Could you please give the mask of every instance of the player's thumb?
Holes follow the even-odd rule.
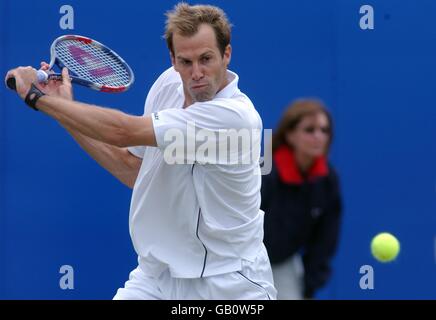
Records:
[[[46,71],[50,69],[50,68],[49,64],[44,61],[43,60],[40,64],[41,68],[41,70]]]
[[[65,86],[65,84],[70,85],[71,85],[71,80],[70,78],[68,69],[65,66],[62,70],[62,82]]]

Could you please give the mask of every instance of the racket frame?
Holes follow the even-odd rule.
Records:
[[[58,42],[66,40],[72,40],[81,41],[87,44],[92,44],[98,47],[104,51],[113,55],[116,57],[127,71],[129,75],[130,80],[125,86],[110,86],[98,84],[76,76],[74,74],[70,74],[70,78],[72,82],[98,91],[114,93],[127,91],[135,80],[133,71],[127,63],[115,52],[99,42],[90,38],[78,35],[63,35],[54,40],[50,48],[50,56],[49,70],[51,70],[55,64],[61,69],[65,66],[57,56],[56,51],[56,46]],[[45,82],[52,79],[61,79],[62,75],[58,73],[48,73],[42,70],[38,70],[37,76],[39,82]]]

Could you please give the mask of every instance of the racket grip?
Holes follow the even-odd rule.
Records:
[[[37,78],[38,82],[43,82],[47,81],[48,77],[48,74],[45,72],[41,70],[38,70],[37,73]],[[9,89],[16,91],[16,82],[15,78],[12,77],[7,79],[6,83]]]
[[[7,81],[7,85],[9,89],[16,91],[16,82],[15,78],[11,77],[12,78],[8,78]]]
[[[48,74],[42,70],[38,70],[37,73],[37,80],[39,83],[47,81],[48,77]]]

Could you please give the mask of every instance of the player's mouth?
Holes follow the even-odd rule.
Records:
[[[208,86],[208,84],[199,84],[191,86],[191,89],[196,90],[198,90],[204,88]]]

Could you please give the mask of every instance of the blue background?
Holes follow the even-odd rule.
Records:
[[[436,105],[436,2],[432,0],[373,0],[239,1],[223,0],[208,2],[223,7],[234,25],[231,69],[240,74],[240,88],[252,99],[263,119],[265,128],[274,128],[285,106],[295,98],[309,96],[322,98],[332,111],[336,127],[336,135],[331,157],[341,176],[345,208],[339,249],[334,261],[334,274],[328,285],[317,294],[319,299],[436,299],[436,269],[436,169]],[[26,107],[12,92],[0,85],[0,299],[110,299],[127,278],[136,261],[128,230],[128,214],[131,192],[89,158],[55,121]],[[3,75],[11,68],[20,65],[38,66],[41,59],[49,59],[49,45],[58,36],[71,33],[88,36],[110,46],[129,62],[137,77],[134,85],[127,93],[111,95],[75,87],[76,100],[117,108],[132,114],[141,114],[146,93],[156,78],[170,63],[165,41],[161,37],[164,27],[164,12],[173,7],[176,1],[102,1],[71,0],[67,3],[59,1],[0,0],[0,70]],[[377,263],[370,255],[369,244],[372,237],[381,230],[394,233],[401,241],[401,254],[395,262],[388,264]],[[375,30],[361,30],[359,8],[365,4],[373,5],[375,15]],[[61,30],[59,8],[65,4],[73,5],[75,30]],[[61,290],[59,269],[63,264],[74,267],[74,290]],[[361,265],[371,265],[374,269],[374,290],[362,290],[359,286]]]

